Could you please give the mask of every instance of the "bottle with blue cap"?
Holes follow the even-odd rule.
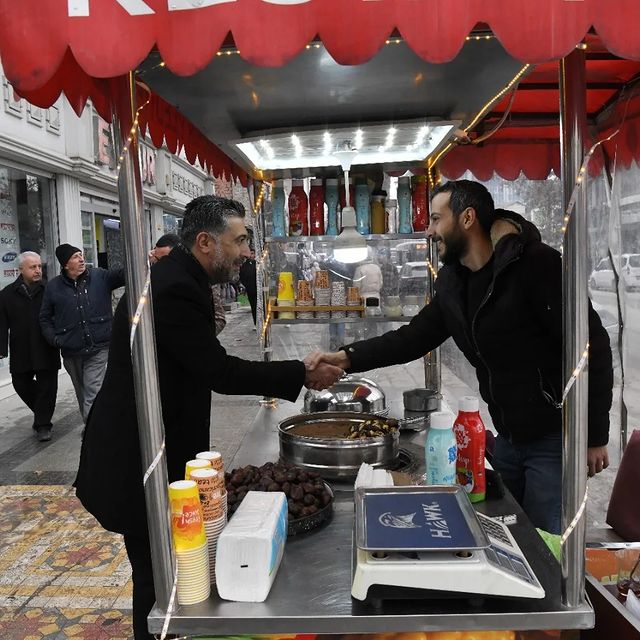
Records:
[[[431,412],[430,417],[430,425],[425,446],[426,480],[426,485],[456,484],[456,466],[457,454],[456,437],[453,430],[454,416],[447,412]]]

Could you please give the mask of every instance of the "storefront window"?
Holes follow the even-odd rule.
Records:
[[[163,212],[163,225],[164,233],[170,233],[179,234],[182,226],[182,217],[177,215],[166,212]]]
[[[18,276],[18,255],[25,251],[34,251],[41,255],[44,274],[52,277],[55,273],[51,217],[50,180],[11,168],[0,166],[0,256],[1,260],[0,281],[0,288],[4,288]]]
[[[95,234],[93,222],[93,216],[92,212],[82,211],[81,213],[82,229],[82,235],[83,251],[86,263],[90,266],[96,266],[95,261],[94,249],[95,243]]]
[[[18,275],[18,256],[22,251],[35,251],[41,256],[44,276],[50,278],[56,275],[51,215],[50,180],[45,178],[12,168],[0,166],[0,290],[15,280]],[[8,359],[0,360],[0,381],[8,376]]]

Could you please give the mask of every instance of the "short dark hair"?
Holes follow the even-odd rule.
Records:
[[[181,240],[187,247],[192,247],[199,232],[205,231],[214,235],[219,235],[225,231],[230,217],[244,218],[245,210],[242,204],[234,200],[208,195],[195,198],[186,205],[181,232]]]
[[[168,233],[161,236],[156,242],[154,247],[159,248],[169,247],[173,248],[179,244],[180,240],[179,235],[172,233]]]
[[[468,207],[472,207],[475,211],[480,224],[485,231],[489,232],[492,224],[495,218],[494,211],[495,211],[493,198],[485,186],[478,182],[469,180],[456,180],[444,183],[432,191],[431,196],[431,201],[437,195],[441,193],[450,193],[450,200],[449,205],[453,213],[457,216]]]

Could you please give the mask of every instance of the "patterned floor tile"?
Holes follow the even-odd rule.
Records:
[[[103,530],[83,508],[70,487],[37,485],[33,486],[0,486],[0,640],[63,640],[70,637],[79,640],[112,640],[129,638],[131,631],[131,592],[130,569],[121,537]]]

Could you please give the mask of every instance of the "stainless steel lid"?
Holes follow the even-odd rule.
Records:
[[[332,386],[320,392],[309,390],[305,393],[304,406],[304,412],[343,411],[372,413],[379,413],[386,409],[385,395],[382,389],[374,382],[368,379],[354,376],[345,376]]]

